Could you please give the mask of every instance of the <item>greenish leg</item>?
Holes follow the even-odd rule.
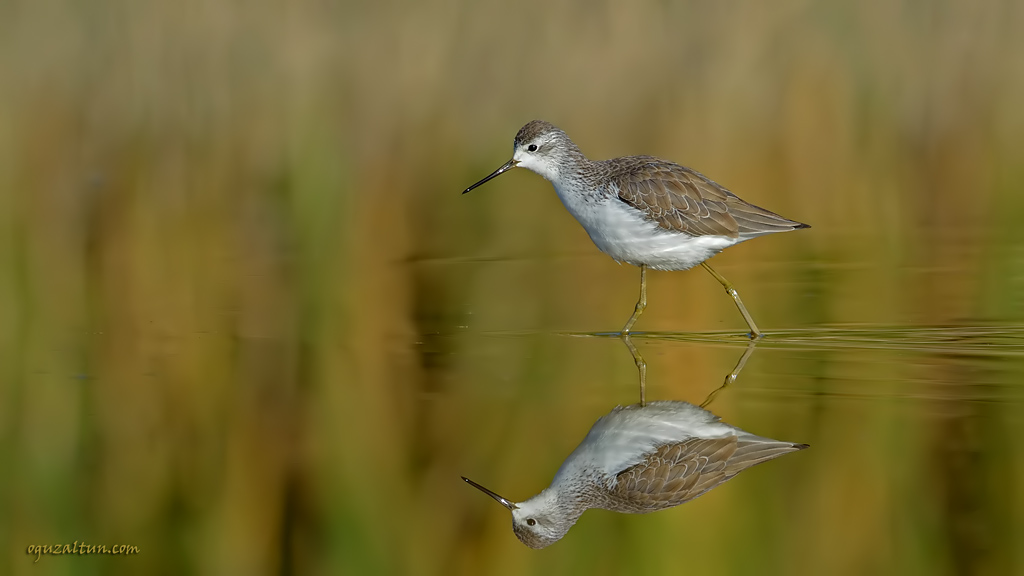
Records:
[[[725,378],[723,384],[718,388],[712,391],[700,405],[701,408],[704,408],[712,402],[723,389],[732,384],[737,380],[740,373],[744,367],[748,359],[753,352],[756,345],[756,340],[752,340],[748,344],[746,349],[733,369]]]
[[[646,363],[639,351],[632,342],[628,332],[623,332],[620,337],[629,350],[633,357],[634,361],[639,373],[640,389],[640,405],[645,407],[645,392],[646,370]]]
[[[721,283],[727,292],[733,299],[741,314],[747,323],[750,329],[749,337],[753,340],[760,339],[763,335],[759,330],[744,305],[738,293],[731,283],[709,266],[705,261],[700,264]]]
[[[633,313],[619,334],[628,335],[633,325],[645,309],[647,304],[646,293],[646,265],[641,264],[640,267],[641,274],[640,279],[640,295]]]

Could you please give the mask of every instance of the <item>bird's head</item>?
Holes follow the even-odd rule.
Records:
[[[518,539],[529,547],[537,549],[546,547],[561,539],[580,515],[569,513],[559,505],[556,493],[550,489],[546,489],[536,496],[521,503],[515,503],[464,477],[465,481],[485,493],[510,510],[513,520],[513,530]]]

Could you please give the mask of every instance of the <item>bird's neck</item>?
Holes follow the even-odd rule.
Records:
[[[595,507],[595,503],[602,499],[602,492],[599,486],[602,482],[601,475],[591,470],[584,470],[568,476],[557,478],[546,491],[551,491],[558,508],[564,511],[567,516],[572,518],[572,523],[589,508]]]
[[[593,170],[592,163],[579,149],[572,145],[561,150],[557,160],[546,164],[544,171],[539,174],[553,183],[556,186],[573,183],[581,180]]]
[[[547,508],[557,511],[557,516],[567,523],[564,528],[566,530],[574,524],[588,507],[580,491],[572,489],[572,487],[563,485],[558,486],[552,485],[533,498],[543,500]]]

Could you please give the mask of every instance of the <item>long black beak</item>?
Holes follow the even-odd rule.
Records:
[[[467,193],[476,188],[482,185],[490,180],[515,167],[518,163],[515,159],[511,159],[489,175],[469,187],[463,191],[463,194]]]
[[[486,488],[465,477],[462,477],[463,480],[491,497],[510,510],[510,511],[518,508],[514,503]]]

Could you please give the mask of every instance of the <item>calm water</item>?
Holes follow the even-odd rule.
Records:
[[[737,381],[722,389],[723,381],[748,349],[740,318],[725,295],[715,290],[709,303],[736,331],[654,332],[632,337],[648,363],[647,400],[670,399],[702,404],[728,422],[760,435],[810,444],[810,449],[758,466],[686,505],[649,515],[628,516],[590,510],[563,540],[540,553],[526,549],[512,535],[507,511],[466,486],[462,496],[438,485],[444,500],[467,498],[461,534],[488,551],[477,562],[501,574],[555,569],[574,573],[661,573],[678,569],[678,555],[651,554],[652,550],[676,550],[687,556],[687,570],[709,573],[814,574],[987,573],[997,567],[1021,569],[1017,540],[1024,537],[1019,479],[1024,452],[1013,439],[1024,430],[1024,325],[979,323],[937,326],[848,324],[773,330],[754,346]],[[427,397],[430,404],[459,406],[450,412],[451,440],[462,443],[462,452],[450,475],[465,474],[516,501],[542,490],[595,420],[616,405],[638,402],[637,376],[628,349],[615,337],[593,332],[556,331],[473,331],[471,326],[462,335],[435,335],[422,342],[426,348],[444,348],[443,341],[458,340],[469,365],[457,374],[442,368],[435,372],[450,393]],[[631,294],[623,294],[621,317],[631,312]],[[661,298],[653,299],[647,314],[656,317]],[[516,308],[531,306],[520,301],[507,304]],[[610,267],[610,274],[635,274]]]
[[[498,235],[478,246],[383,262],[375,276],[385,288],[360,289],[358,280],[313,278],[304,294],[265,262],[247,265],[238,294],[210,305],[183,292],[166,293],[167,300],[123,301],[118,281],[94,279],[105,303],[103,330],[73,330],[68,321],[95,304],[52,301],[61,314],[31,319],[7,369],[21,375],[8,403],[8,493],[26,495],[11,505],[12,567],[51,573],[134,572],[139,566],[197,572],[272,571],[279,561],[298,573],[330,571],[319,564],[355,574],[656,574],[685,570],[713,574],[1019,574],[1024,536],[1024,448],[1024,324],[1012,322],[1017,301],[979,298],[986,290],[962,287],[987,273],[972,266],[919,267],[866,265],[869,253],[847,262],[800,259],[797,233],[743,244],[715,258],[720,271],[734,281],[767,337],[752,345],[743,334],[744,322],[716,282],[702,270],[649,274],[649,306],[631,340],[647,360],[647,400],[679,400],[704,405],[727,422],[759,435],[812,446],[748,470],[691,503],[643,516],[589,510],[560,542],[537,552],[514,537],[508,512],[460,480],[465,475],[515,501],[541,491],[598,417],[639,400],[638,375],[628,348],[614,333],[633,309],[638,271],[600,256],[568,215],[553,211],[551,229],[571,240],[540,254],[506,244]],[[24,546],[77,540],[139,545],[138,557],[44,558],[34,565]],[[543,208],[559,207],[544,183],[533,181],[530,201]],[[358,291],[352,306],[339,305],[321,282]],[[1006,315],[954,320],[962,311],[1005,305]],[[828,232],[816,231],[807,241],[836,243]],[[336,318],[345,318],[356,332],[337,331]],[[302,312],[307,302],[317,302],[324,315]],[[202,309],[202,314],[167,315],[170,310]],[[743,369],[732,384],[722,385],[739,363]],[[269,253],[285,264],[297,253]]]

